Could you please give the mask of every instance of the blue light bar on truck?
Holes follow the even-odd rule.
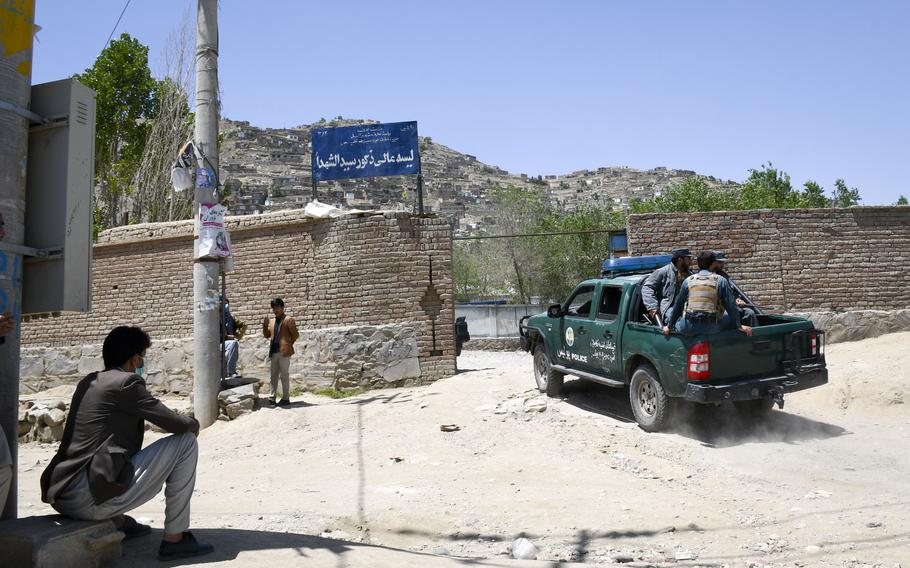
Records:
[[[639,272],[643,272],[651,270],[655,270],[670,263],[672,259],[672,255],[653,255],[651,256],[643,256],[606,259],[603,264],[603,270],[604,274],[612,273],[617,274]]]

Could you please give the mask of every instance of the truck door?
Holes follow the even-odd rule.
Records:
[[[585,368],[589,360],[588,355],[590,351],[588,337],[593,319],[595,287],[594,285],[585,285],[577,288],[566,303],[564,307],[565,314],[561,321],[561,334],[560,346],[556,357],[569,367]]]
[[[622,379],[621,359],[618,341],[621,327],[620,308],[623,296],[623,286],[603,285],[597,303],[597,309],[593,320],[587,324],[588,359],[587,370],[598,375],[616,379]]]

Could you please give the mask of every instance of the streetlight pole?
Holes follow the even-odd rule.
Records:
[[[200,206],[217,201],[219,108],[217,65],[218,51],[217,0],[198,0],[197,11],[197,31],[195,65],[196,77],[194,142],[204,158],[199,166],[212,170],[216,183],[215,190],[196,187],[195,194],[196,237],[194,242],[194,414],[202,428],[209,427],[218,417],[217,395],[221,379],[220,358],[219,284],[220,262],[212,258],[198,259],[199,241],[198,235]]]

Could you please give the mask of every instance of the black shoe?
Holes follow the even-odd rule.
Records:
[[[148,525],[138,523],[135,519],[127,515],[124,515],[124,521],[121,527],[118,529],[125,534],[124,540],[128,540],[148,535],[151,531],[151,527]]]
[[[214,548],[212,545],[198,542],[190,531],[184,531],[181,540],[175,543],[164,541],[161,542],[158,555],[159,560],[170,560],[197,556],[207,554],[213,552]]]
[[[276,404],[279,406],[286,406],[290,405],[290,403],[289,399],[282,399]]]
[[[268,402],[270,406],[275,406],[276,404],[276,402],[274,398],[270,398],[269,397]]]

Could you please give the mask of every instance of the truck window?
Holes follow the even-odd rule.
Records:
[[[591,306],[594,293],[594,286],[587,286],[577,290],[567,303],[568,307],[566,311],[568,316],[589,317],[591,313]]]
[[[610,287],[605,286],[602,290],[601,300],[597,316],[598,319],[609,320],[613,320],[618,316],[622,295],[622,288]]]

